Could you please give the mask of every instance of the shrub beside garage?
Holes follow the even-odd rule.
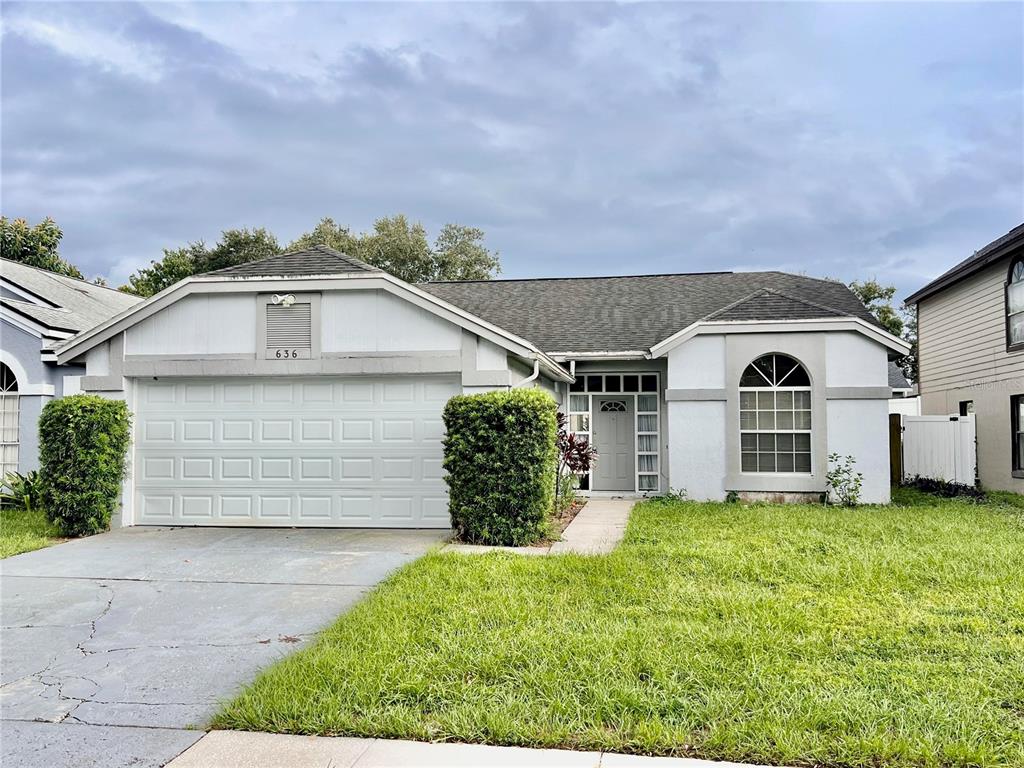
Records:
[[[55,523],[63,536],[82,536],[100,532],[109,529],[111,516],[117,508],[125,471],[125,460],[130,438],[130,415],[125,403],[96,396],[81,394],[50,401],[44,407],[39,421],[40,461],[43,506],[50,521]]]
[[[443,416],[447,432],[444,441],[444,467],[447,472],[452,525],[458,537],[465,542],[495,545],[522,546],[538,541],[546,535],[553,502],[556,466],[557,407],[551,396],[539,389],[515,389],[480,394],[454,396],[446,405]]]

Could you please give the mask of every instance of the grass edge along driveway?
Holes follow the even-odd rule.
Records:
[[[215,717],[214,727],[290,733],[442,740],[673,755],[767,763],[840,766],[1024,766],[1024,516],[1008,497],[982,505],[899,491],[899,506],[858,508],[646,502],[635,507],[625,541],[610,555],[529,558],[500,553],[481,556],[433,553],[402,569],[325,632],[313,646],[271,667]]]
[[[0,559],[43,548],[62,541],[58,534],[55,526],[47,521],[45,514],[42,510],[28,510],[9,508],[0,509]]]

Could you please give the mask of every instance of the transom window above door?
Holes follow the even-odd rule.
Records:
[[[812,402],[809,376],[801,364],[791,357],[781,354],[769,354],[754,360],[741,375],[739,390],[741,470],[745,472],[772,472],[811,473],[811,460]]]
[[[626,412],[627,408],[624,401],[614,400],[609,401],[604,401],[601,405],[600,410],[603,412]]]
[[[570,392],[611,393],[620,393],[658,392],[658,374],[581,374],[576,375],[576,380],[569,386]]]

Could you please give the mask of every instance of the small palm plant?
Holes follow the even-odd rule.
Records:
[[[41,493],[41,483],[38,471],[33,470],[25,474],[13,472],[7,474],[0,485],[0,508],[11,509],[21,509],[29,512],[40,507]]]

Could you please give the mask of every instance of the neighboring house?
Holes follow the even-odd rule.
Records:
[[[964,260],[906,299],[906,303],[918,306],[918,383],[923,415],[976,414],[978,475],[983,487],[1024,493],[1024,308],[1024,224],[1020,225]]]
[[[905,415],[920,415],[920,398],[917,394],[916,388],[909,383],[900,367],[893,360],[889,364],[888,378],[891,395],[889,402],[889,412]]]
[[[124,314],[62,344],[57,356],[62,363],[86,365],[82,389],[125,399],[134,413],[134,445],[123,498],[123,524],[448,527],[449,521],[442,465],[443,407],[451,395],[537,385],[549,391],[570,415],[572,429],[590,436],[602,456],[585,485],[590,493],[636,494],[685,489],[693,499],[724,499],[727,493],[821,495],[830,451],[854,455],[864,476],[864,500],[882,502],[889,499],[887,406],[888,360],[907,353],[907,344],[884,331],[852,293],[841,283],[773,272],[411,284],[321,246],[186,279]]]
[[[41,409],[47,400],[77,391],[78,377],[85,373],[82,365],[58,364],[54,345],[98,324],[140,302],[139,298],[81,280],[67,277],[10,260],[0,259],[0,478],[12,471],[26,472],[38,467],[38,448],[37,425]]]

